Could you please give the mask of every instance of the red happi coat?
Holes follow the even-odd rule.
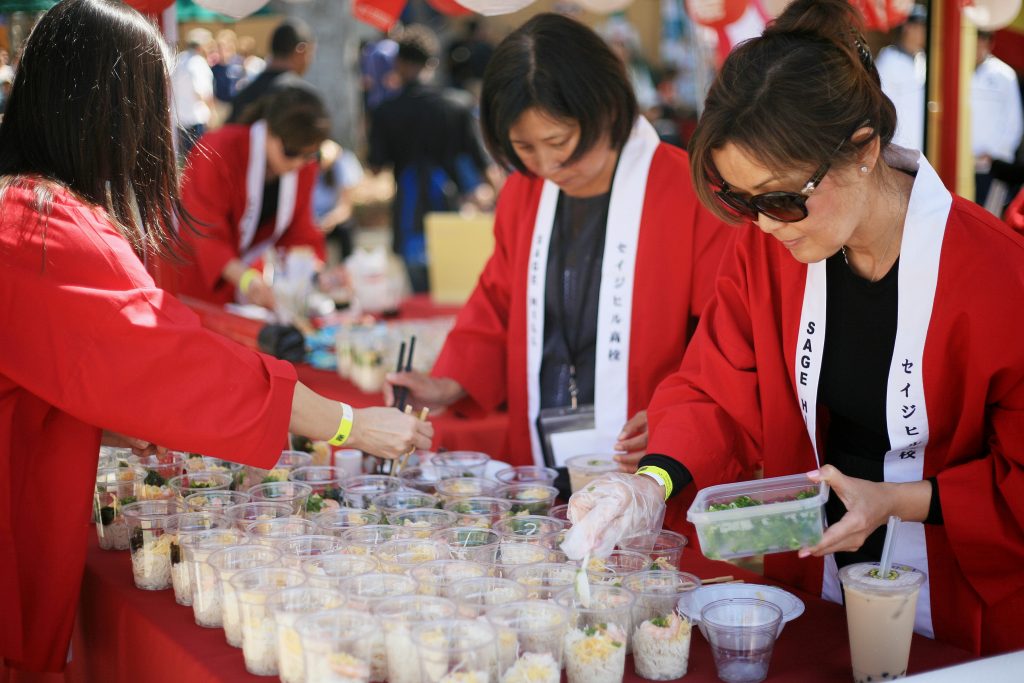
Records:
[[[1024,612],[1024,314],[1024,240],[976,205],[957,197],[952,199],[935,252],[938,265],[930,318],[923,329],[922,379],[929,434],[918,479],[937,476],[944,525],[923,525],[922,544],[926,549],[930,594],[930,617],[936,638],[982,655],[1024,648],[1019,616]],[[695,489],[750,478],[757,465],[763,465],[765,478],[805,472],[816,468],[815,455],[801,411],[797,385],[806,365],[796,349],[803,343],[802,306],[809,266],[797,262],[777,240],[750,226],[738,237],[734,253],[723,261],[713,301],[704,312],[680,371],[661,384],[650,406],[651,435],[649,451],[673,455],[694,474]],[[767,575],[816,593],[822,590],[824,562],[820,559],[799,560],[793,552],[765,556]],[[667,526],[683,528],[688,500],[670,502]],[[905,236],[900,268],[913,258]],[[817,444],[825,444],[824,427],[817,429]],[[922,166],[911,202],[917,201]],[[900,279],[900,289],[917,286]],[[900,307],[900,318],[914,315]],[[816,413],[827,420],[824,407]]]
[[[688,158],[684,151],[661,143],[651,159],[645,195],[636,198],[641,214],[634,283],[628,364],[628,414],[645,409],[658,383],[677,368],[698,315],[711,294],[715,270],[736,229],[724,225],[700,206],[690,182]],[[434,376],[455,378],[469,394],[455,409],[468,413],[493,410],[507,403],[509,422],[506,452],[494,455],[515,465],[534,464],[528,416],[527,335],[527,280],[531,245],[544,181],[516,173],[506,182],[498,202],[495,225],[495,248],[469,300],[461,312],[433,370]]]
[[[175,294],[183,294],[215,303],[227,303],[235,300],[235,287],[223,280],[221,274],[229,260],[243,257],[240,227],[248,200],[253,198],[256,212],[262,205],[262,195],[250,198],[247,182],[250,160],[250,126],[227,125],[203,136],[190,152],[182,180],[181,201],[201,234],[184,227],[179,230],[190,251],[184,264],[166,260],[160,263],[157,279],[160,286]],[[311,246],[321,260],[325,258],[324,236],[312,220],[311,198],[318,171],[317,163],[311,162],[299,171],[294,209],[290,224],[275,242],[278,247]],[[272,217],[258,226],[251,241],[254,245],[272,237],[275,229],[276,218]]]
[[[149,440],[170,448],[201,452],[262,467],[272,467],[285,443],[296,376],[292,365],[248,350],[202,328],[195,314],[156,286],[127,242],[115,230],[103,211],[83,203],[65,190],[56,190],[48,216],[35,212],[33,190],[6,188],[0,208],[0,367],[0,657],[6,666],[55,672],[64,668],[74,621],[88,538],[94,532],[90,520],[101,433],[104,429]]]

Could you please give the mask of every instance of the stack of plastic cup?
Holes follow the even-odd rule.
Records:
[[[480,477],[451,477],[439,481],[436,486],[436,495],[446,503],[467,498],[486,497],[494,497],[499,486],[495,481]]]
[[[441,597],[417,596],[406,596],[382,600],[374,606],[373,611],[382,627],[384,634],[384,646],[387,653],[387,667],[386,680],[390,683],[420,683],[420,665],[415,646],[411,639],[411,630],[415,624],[445,619],[453,619],[456,615],[456,606],[452,601]]]
[[[336,609],[302,617],[296,621],[295,628],[300,637],[305,655],[306,680],[312,683],[369,683],[371,676],[372,647],[375,635],[379,634],[379,626],[374,618],[364,612],[342,609]]]
[[[292,515],[302,516],[305,512],[307,503],[312,492],[312,487],[305,483],[288,481],[282,482],[272,482],[255,485],[249,488],[248,492],[253,502],[264,501],[286,503],[290,506]]]
[[[555,602],[569,611],[569,622],[565,638],[564,659],[569,683],[614,683],[623,680],[628,638],[632,625],[632,611],[636,596],[624,588],[606,585],[591,586],[589,603],[585,606],[577,598],[575,588],[568,588],[556,596]]]
[[[402,490],[397,490],[376,496],[371,503],[371,507],[380,512],[385,523],[394,524],[393,516],[402,511],[424,508],[437,508],[439,504],[439,498],[431,494],[418,491]]]
[[[274,566],[281,560],[280,552],[270,547],[259,545],[239,545],[220,549],[211,554],[207,562],[216,574],[220,590],[222,613],[222,624],[228,644],[234,647],[242,648],[242,635],[240,607],[231,580],[238,572],[249,569]]]
[[[305,504],[304,514],[310,517],[321,512],[341,507],[343,498],[342,483],[349,476],[339,468],[330,466],[307,466],[292,470],[289,475],[289,480],[303,483],[311,487],[311,492]]]
[[[253,542],[267,545],[276,546],[279,542],[300,536],[315,534],[315,525],[308,520],[293,516],[251,522],[245,529],[246,533],[250,536]]]
[[[563,530],[565,525],[560,521],[549,517],[536,515],[522,515],[509,517],[494,524],[493,529],[501,534],[504,540],[514,542],[521,542],[541,544],[544,537]]]
[[[511,515],[512,502],[508,500],[485,496],[446,501],[443,509],[454,512],[457,516],[454,526],[473,526],[485,528],[490,528],[497,522]]]
[[[414,566],[434,560],[445,559],[450,559],[452,556],[447,544],[430,539],[411,538],[407,539],[392,540],[377,547],[376,556],[381,565],[381,570],[387,573],[405,574]]]
[[[232,526],[231,521],[226,516],[211,512],[184,512],[171,519],[168,525],[168,532],[174,534],[171,544],[171,559],[172,581],[176,602],[181,605],[192,606],[192,585],[191,576],[184,555],[181,550],[181,539],[192,533],[212,529],[226,529]]]
[[[386,598],[401,596],[413,596],[416,592],[416,583],[411,577],[403,575],[374,572],[350,577],[338,582],[338,588],[347,596],[347,604],[349,608],[366,612],[370,612],[375,604]]]
[[[304,653],[301,639],[295,627],[298,619],[304,616],[342,607],[346,599],[341,592],[328,589],[305,586],[298,586],[282,590],[270,596],[267,603],[277,629],[277,642],[278,672],[282,683],[304,683],[307,679],[304,660]]]
[[[207,628],[219,628],[223,626],[223,612],[220,582],[217,573],[208,561],[213,553],[224,548],[235,546],[246,542],[246,537],[244,533],[234,528],[225,528],[194,532],[180,538],[184,564],[189,573],[192,590],[192,604],[194,616],[197,625]]]
[[[526,515],[547,516],[558,494],[558,488],[537,483],[522,483],[501,486],[496,492],[497,497],[510,500],[513,504],[511,511],[513,515]]]
[[[695,575],[674,571],[649,571],[630,574],[623,579],[623,586],[634,593],[636,597],[632,615],[634,627],[630,640],[636,672],[641,677],[650,680],[672,680],[682,677],[687,673],[691,637],[691,625],[686,618],[678,613],[677,606],[682,594],[691,592],[700,586],[700,581]]]
[[[454,619],[422,623],[413,628],[412,635],[419,657],[422,683],[490,683],[496,667],[495,632],[487,622],[480,620]]]
[[[291,505],[286,503],[250,502],[233,505],[225,510],[224,514],[230,518],[240,530],[244,530],[253,522],[292,516]]]
[[[431,561],[418,565],[410,570],[409,574],[417,582],[417,592],[421,595],[440,597],[449,597],[449,587],[455,582],[463,579],[484,577],[488,575],[488,568],[480,563],[470,561],[453,559]]]
[[[653,568],[672,571],[679,568],[683,551],[688,542],[685,536],[672,531],[662,530],[655,535],[648,534],[622,539],[617,546],[621,549],[642,553],[650,558]]]
[[[566,610],[552,602],[524,601],[505,604],[489,608],[486,613],[487,620],[496,628],[500,678],[503,683],[559,683],[562,665],[563,645],[568,616]]]
[[[198,472],[194,473],[188,473],[173,477],[166,483],[182,502],[187,497],[193,494],[209,491],[230,489],[233,479],[230,473],[220,472]]]
[[[122,507],[122,513],[129,531],[129,547],[131,554],[133,575],[136,587],[145,590],[163,590],[171,587],[171,544],[175,540],[173,531],[168,534],[168,528],[173,517],[182,511],[180,501],[175,498],[169,499],[136,502]]]
[[[275,542],[275,547],[281,550],[283,564],[288,567],[301,568],[302,562],[306,559],[336,554],[340,554],[344,546],[344,542],[340,539],[330,536],[310,534],[298,536],[280,541]]]
[[[731,598],[708,603],[701,611],[700,628],[711,647],[719,678],[726,683],[758,683],[766,678],[782,615],[780,609],[772,602],[749,598]]]
[[[246,669],[254,675],[269,676],[278,675],[278,657],[276,624],[268,603],[270,597],[281,590],[302,585],[306,577],[298,570],[276,567],[265,567],[240,571],[230,580],[239,605],[242,630],[242,646]]]
[[[495,554],[502,537],[499,533],[493,530],[474,527],[452,527],[435,532],[431,538],[447,546],[453,559],[471,560],[481,553]]]
[[[335,554],[308,558],[302,561],[301,569],[307,576],[307,585],[328,588],[338,588],[341,582],[349,577],[378,572],[379,564],[374,557],[363,555]]]
[[[408,530],[417,538],[429,538],[434,532],[455,526],[456,514],[449,511],[433,508],[415,508],[392,513],[389,517],[390,524]]]
[[[398,478],[384,475],[363,475],[346,479],[344,486],[344,501],[346,506],[364,509],[372,509],[372,503],[375,496],[397,490],[402,486]]]
[[[435,454],[430,461],[439,466],[455,472],[457,477],[469,476],[481,478],[485,476],[487,464],[491,460],[490,456],[484,453],[472,451],[448,451],[443,453]]]
[[[347,507],[327,510],[314,515],[310,518],[318,529],[316,533],[338,537],[342,536],[343,532],[351,528],[380,523],[380,516],[376,513],[366,510]]]
[[[349,529],[341,533],[340,537],[347,545],[345,552],[351,554],[375,555],[378,548],[385,543],[395,540],[414,538],[414,534],[409,530],[404,528],[386,525],[373,524]]]
[[[249,502],[250,498],[249,494],[241,491],[221,490],[190,494],[184,501],[186,510],[190,512],[206,511],[226,514],[228,508]]]
[[[531,600],[551,600],[559,593],[565,589],[574,585],[578,569],[570,564],[547,562],[520,566],[513,568],[511,572],[511,578],[527,588],[527,598]]]
[[[551,559],[549,550],[542,546],[529,543],[510,542],[503,540],[498,546],[496,552],[485,551],[476,554],[472,559],[492,567],[493,575],[500,577],[511,577],[514,570],[521,566],[547,562]]]
[[[460,617],[476,618],[484,614],[489,607],[513,602],[521,601],[526,599],[526,590],[524,586],[510,579],[495,577],[483,577],[458,580],[449,586],[449,597],[458,605]]]
[[[100,548],[106,550],[129,550],[129,531],[122,513],[122,507],[138,501],[138,491],[145,474],[139,468],[114,466],[109,468],[100,468],[97,473],[97,478],[94,496],[94,519]]]

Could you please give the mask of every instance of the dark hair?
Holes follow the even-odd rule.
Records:
[[[879,77],[861,34],[862,20],[859,12],[846,0],[796,0],[759,37],[743,43],[726,59],[707,96],[704,111],[689,145],[693,183],[702,202],[722,219],[737,220],[716,199],[711,185],[717,178],[711,153],[731,142],[777,173],[787,173],[803,166],[811,170],[830,160],[836,168],[854,162],[862,148],[878,137],[882,150],[890,144],[896,125],[896,109],[881,89]],[[861,124],[871,127],[872,133],[852,144],[848,139]],[[848,140],[835,152],[842,140]]]
[[[191,224],[179,201],[178,177],[169,112],[169,88],[166,55],[167,48],[155,27],[134,10],[113,0],[63,0],[42,17],[27,40],[0,130],[0,171],[5,186],[21,181],[15,176],[40,176],[65,186],[86,201],[105,208],[119,231],[141,256],[147,251],[173,253],[180,244],[175,226],[176,216]]]
[[[409,26],[404,29],[398,42],[398,58],[409,63],[420,65],[425,65],[431,60],[437,58],[439,51],[439,44],[436,34],[426,26],[415,24]]]
[[[286,74],[278,78],[268,93],[246,108],[238,121],[247,126],[262,118],[267,121],[269,131],[281,140],[285,148],[300,150],[319,145],[330,135],[331,122],[323,101],[312,85],[297,77]]]
[[[557,14],[538,14],[503,40],[496,49],[485,71],[481,99],[481,123],[484,140],[498,163],[528,172],[509,142],[509,130],[527,109],[536,108],[558,119],[570,119],[579,123],[580,139],[568,162],[575,161],[591,149],[604,134],[609,134],[612,147],[620,150],[628,139],[639,111],[634,91],[622,62],[596,33],[579,22]]]
[[[276,28],[271,35],[270,50],[272,57],[279,58],[286,58],[292,55],[301,43],[310,44],[316,41],[309,26],[304,21],[294,18],[284,19]]]

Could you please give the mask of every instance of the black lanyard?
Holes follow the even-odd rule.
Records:
[[[577,381],[577,365],[583,331],[582,321],[578,319],[574,337],[571,343],[568,333],[569,322],[566,303],[568,274],[566,270],[566,259],[570,246],[571,221],[569,218],[571,213],[563,203],[560,225],[560,239],[558,257],[559,280],[558,303],[558,312],[561,324],[560,330],[569,358],[569,382],[570,406],[574,409],[578,408],[579,389]],[[578,307],[582,315],[587,309],[587,303],[590,297],[590,288],[595,268],[594,263],[583,256],[580,260],[586,264],[586,269],[581,278],[581,299]],[[565,202],[567,198],[563,196],[562,201]]]

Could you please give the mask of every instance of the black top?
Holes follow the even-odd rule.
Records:
[[[248,106],[254,103],[271,90],[280,77],[291,72],[267,68],[249,83],[245,88],[238,92],[232,101],[232,109],[226,123],[237,123]],[[297,76],[292,76],[297,79]]]
[[[574,198],[560,193],[556,209],[549,248],[545,288],[545,307],[544,340],[540,376],[541,408],[570,406],[570,366],[575,365],[579,405],[592,405],[594,401],[595,367],[599,297],[610,192],[587,198]]]
[[[273,222],[276,228],[276,216],[279,202],[280,182],[280,178],[275,178],[264,183],[260,217],[257,224],[257,228],[264,225],[268,222]]]

